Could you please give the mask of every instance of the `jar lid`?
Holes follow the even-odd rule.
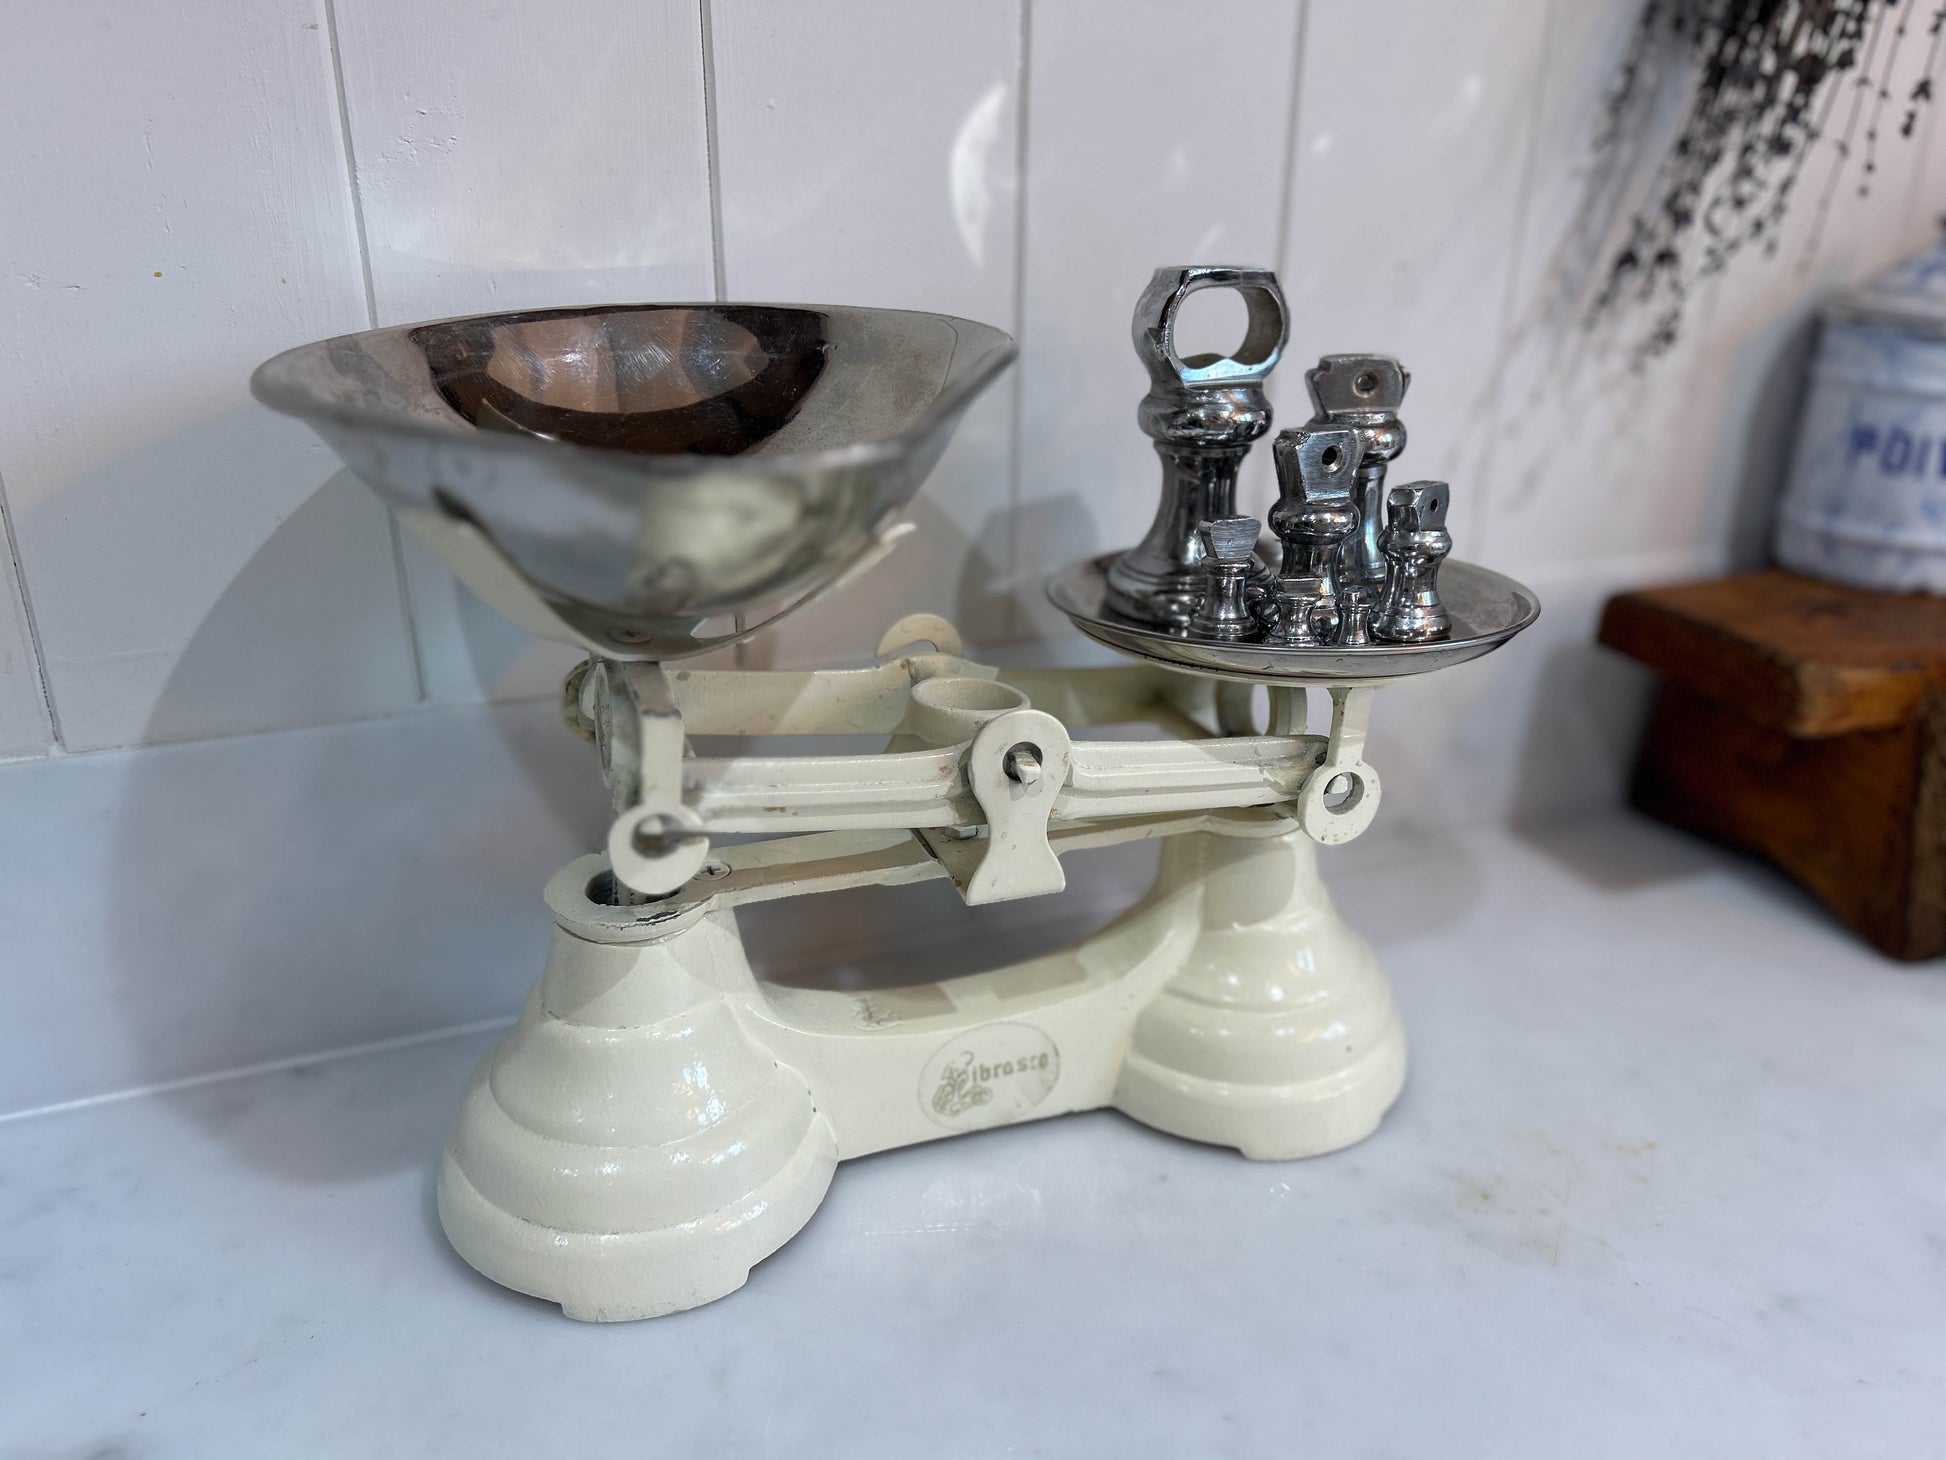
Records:
[[[1946,236],[1929,248],[1895,265],[1864,284],[1837,296],[1825,309],[1826,318],[1934,338],[1946,338]]]

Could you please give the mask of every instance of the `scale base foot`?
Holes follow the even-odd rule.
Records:
[[[1319,880],[1313,843],[1285,818],[1258,815],[1166,841],[1157,885],[1143,908],[1070,953],[940,986],[914,985],[897,1000],[830,992],[766,995],[745,960],[732,911],[706,909],[619,924],[581,895],[590,868],[575,863],[549,886],[557,925],[547,971],[517,1026],[474,1076],[441,1169],[438,1211],[454,1249],[499,1284],[555,1302],[572,1318],[609,1322],[675,1313],[728,1295],[812,1218],[840,1159],[979,1127],[1111,1104],[1154,1128],[1270,1161],[1335,1151],[1371,1134],[1403,1086],[1405,1037],[1372,949],[1339,918]],[[984,1094],[980,1120],[939,1121],[941,1069],[960,1069]]]
[[[1370,1136],[1404,1086],[1405,1036],[1385,979],[1368,944],[1340,919],[1318,877],[1314,848],[1300,832],[1261,837],[1185,837],[1165,845],[1161,884],[1202,883],[1201,929],[1181,967],[1140,1013],[1113,1095],[1116,1108],[1151,1127],[1193,1140],[1235,1148],[1253,1160],[1284,1160],[1325,1154]]]
[[[1373,1133],[1404,1086],[1405,1046],[1402,1030],[1395,1024],[1364,1057],[1336,1075],[1288,1085],[1249,1085],[1207,1079],[1165,1068],[1132,1053],[1124,1069],[1114,1103],[1124,1113],[1154,1129],[1199,1142],[1233,1148],[1252,1161],[1285,1161],[1326,1154],[1357,1143]]]
[[[557,1303],[571,1318],[613,1322],[662,1315],[706,1304],[742,1287],[754,1265],[780,1248],[810,1220],[828,1188],[837,1160],[836,1136],[802,1077],[746,1035],[725,996],[751,982],[731,914],[696,919],[649,944],[594,943],[557,926],[546,974],[514,1031],[476,1072],[444,1157],[438,1187],[439,1220],[455,1250],[481,1273],[504,1286]]]
[[[618,1322],[662,1316],[707,1304],[741,1289],[755,1264],[781,1248],[808,1222],[822,1200],[837,1159],[827,1128],[822,1141],[810,1141],[770,1182],[740,1202],[697,1220],[654,1230],[623,1232],[568,1231],[533,1223],[493,1203],[475,1187],[449,1149],[443,1160],[438,1185],[438,1211],[449,1242],[471,1266],[501,1285],[559,1304],[566,1317],[586,1322]]]

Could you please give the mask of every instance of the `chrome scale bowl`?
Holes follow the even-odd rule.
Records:
[[[665,660],[701,653],[747,636],[868,560],[938,459],[969,403],[1014,357],[1011,337],[989,326],[945,315],[880,309],[721,303],[613,305],[472,316],[335,337],[282,353],[256,370],[252,390],[267,406],[302,419],[488,600],[529,626],[624,659]]]

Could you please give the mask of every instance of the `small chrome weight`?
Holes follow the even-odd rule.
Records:
[[[1339,626],[1335,644],[1342,648],[1362,648],[1372,645],[1371,621],[1375,605],[1375,596],[1368,587],[1348,587],[1339,593]]]
[[[1306,382],[1316,411],[1312,425],[1348,425],[1357,431],[1362,449],[1354,495],[1360,516],[1358,530],[1340,548],[1342,585],[1363,585],[1375,595],[1383,588],[1387,570],[1379,545],[1384,507],[1387,465],[1406,447],[1406,432],[1398,414],[1411,377],[1395,358],[1376,355],[1335,355],[1323,357],[1317,367],[1306,373]]]
[[[1232,516],[1207,521],[1197,530],[1204,550],[1202,596],[1187,628],[1192,637],[1233,642],[1255,637],[1257,623],[1247,600],[1247,591],[1260,524],[1256,518]]]
[[[1450,630],[1450,618],[1440,598],[1437,580],[1440,565],[1453,548],[1445,523],[1451,493],[1446,483],[1426,481],[1392,489],[1388,496],[1388,522],[1380,541],[1388,569],[1385,595],[1372,630],[1378,638],[1396,643],[1421,643],[1445,638]]]
[[[1339,546],[1357,527],[1358,515],[1351,495],[1362,448],[1355,432],[1349,428],[1308,426],[1280,433],[1273,447],[1281,495],[1268,519],[1282,546],[1282,569],[1274,587],[1276,618],[1264,642],[1287,647],[1305,647],[1334,641],[1338,627],[1336,568]]]

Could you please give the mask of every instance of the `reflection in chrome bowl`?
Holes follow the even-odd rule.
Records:
[[[748,635],[866,561],[938,459],[966,407],[1014,356],[1006,333],[961,318],[905,311],[736,304],[642,304],[476,316],[331,338],[278,355],[257,370],[252,389],[270,407],[303,419],[486,599],[528,627],[623,657],[665,659],[700,653]]]

